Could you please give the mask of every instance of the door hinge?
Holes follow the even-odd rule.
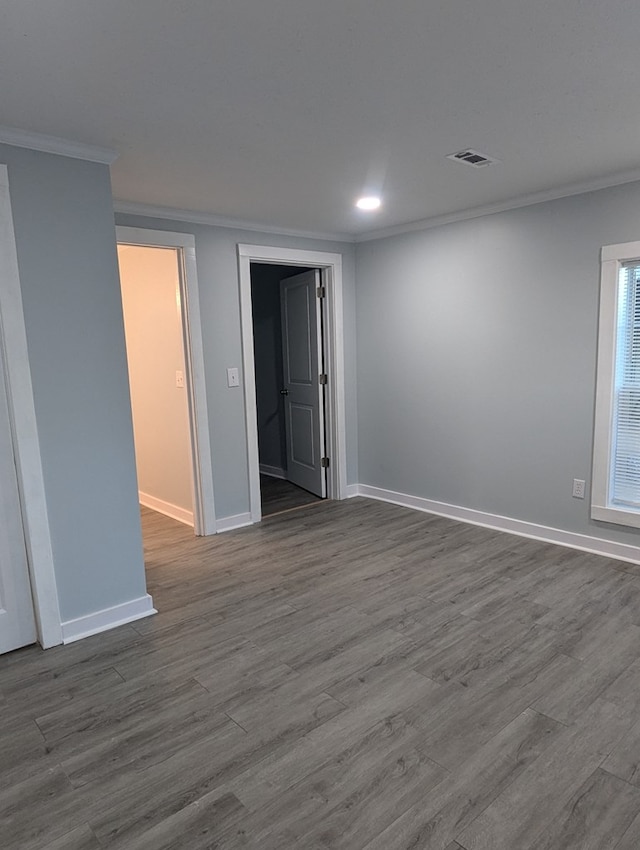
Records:
[[[329,458],[324,456],[321,460],[321,467],[325,469],[329,467]]]
[[[328,379],[327,374],[324,373],[319,375],[319,382],[321,385],[325,385],[328,383]]]
[[[325,289],[324,285],[319,285],[321,286],[318,286],[316,291],[317,297],[321,299],[325,297]]]

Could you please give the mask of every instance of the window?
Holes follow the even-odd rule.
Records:
[[[602,255],[599,338],[592,492],[592,518],[640,528],[640,241],[603,247]]]

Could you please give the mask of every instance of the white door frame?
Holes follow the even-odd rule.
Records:
[[[346,472],[346,445],[342,271],[342,254],[247,244],[238,244],[239,277],[247,450],[251,520],[258,523],[261,519],[261,511],[254,348],[251,291],[251,263],[298,266],[320,269],[326,296],[326,311],[324,317],[325,372],[328,376],[326,400],[326,414],[327,418],[326,443],[327,455],[330,459],[327,478],[327,497],[336,500],[347,498]]]
[[[0,341],[3,345],[3,356],[7,388],[7,398],[12,429],[12,436],[30,578],[39,643],[45,648],[62,643],[62,631],[39,440],[33,395],[12,214],[11,209],[7,165],[0,165],[0,256],[2,260],[0,294]]]
[[[116,226],[116,236],[118,244],[152,247],[168,247],[178,249],[183,262],[180,277],[181,310],[185,356],[185,368],[188,393],[189,421],[192,455],[194,502],[194,530],[196,535],[210,535],[216,533],[216,527],[209,425],[206,393],[205,374],[195,249],[195,237],[191,234],[121,226]]]

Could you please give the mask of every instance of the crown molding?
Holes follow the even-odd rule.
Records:
[[[114,210],[120,213],[242,230],[347,243],[367,242],[383,238],[431,229],[437,227],[573,196],[640,181],[640,168],[616,174],[512,198],[505,201],[488,204],[439,216],[430,217],[398,225],[375,229],[356,234],[308,231],[278,227],[262,223],[228,218],[219,215],[160,206],[114,200]]]
[[[4,126],[0,126],[0,143],[9,145],[93,162],[107,165],[111,165],[117,158],[117,152],[109,148],[90,145],[75,141]]]
[[[356,239],[352,234],[340,233],[320,232],[286,228],[255,222],[224,217],[219,215],[175,208],[131,202],[114,199],[114,211],[117,213],[184,222],[192,224],[199,224],[254,232],[337,242],[353,243]]]
[[[635,169],[606,177],[595,179],[516,197],[505,201],[480,206],[444,215],[431,217],[399,225],[367,231],[359,234],[355,237],[354,242],[365,242],[407,233],[431,229],[436,227],[521,208],[573,196],[640,181],[640,169]]]

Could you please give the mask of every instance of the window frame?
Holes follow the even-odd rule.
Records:
[[[603,246],[601,254],[601,276],[597,366],[591,504],[591,519],[640,528],[640,509],[628,508],[612,504],[610,498],[614,441],[613,427],[615,392],[615,362],[617,339],[617,325],[619,274],[622,265],[631,261],[640,261],[640,241]]]

